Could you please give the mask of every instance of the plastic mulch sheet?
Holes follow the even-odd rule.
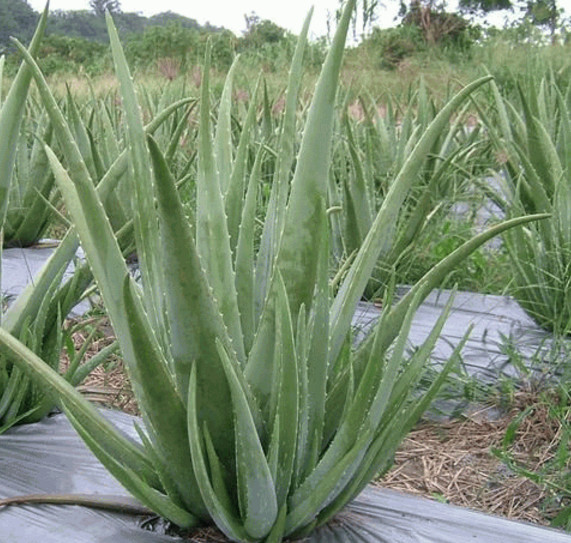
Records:
[[[469,328],[474,326],[462,353],[462,359],[467,372],[483,381],[494,381],[500,374],[517,377],[517,373],[511,362],[507,348],[511,345],[529,369],[541,372],[543,363],[548,364],[553,352],[554,343],[551,335],[537,326],[512,297],[465,292],[456,292],[451,312],[433,351],[432,358],[435,363],[446,361]],[[414,317],[409,338],[410,347],[419,346],[427,337],[450,297],[451,290],[434,290],[419,307]],[[359,340],[369,332],[379,316],[379,309],[372,304],[360,303],[354,318]],[[405,293],[405,287],[400,287],[399,294]]]
[[[59,242],[54,240],[44,240],[33,246],[25,248],[2,249],[1,287],[1,294],[7,298],[8,303],[20,294],[29,283],[33,282],[34,278],[40,271],[42,267],[53,253]],[[77,305],[71,314],[75,316],[86,312],[91,307],[88,301],[84,301]],[[73,273],[73,262],[68,268],[64,274],[64,279],[69,278]],[[82,259],[83,253],[81,249],[78,250],[78,257]]]
[[[571,536],[558,531],[503,519],[387,490],[369,487],[328,525],[321,528],[304,541],[308,543],[376,543],[571,543]],[[0,437],[0,497],[28,494],[53,493],[127,496],[126,492],[119,486],[85,447],[62,414],[36,424],[15,428]],[[0,508],[0,543],[163,543],[181,541],[177,538],[142,530],[143,518],[75,506],[28,505]],[[117,411],[104,411],[114,424],[134,437],[133,417]]]

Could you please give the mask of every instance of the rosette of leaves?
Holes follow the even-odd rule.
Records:
[[[524,213],[550,213],[551,219],[535,224],[531,224],[520,230],[506,233],[504,240],[509,253],[513,276],[511,292],[527,313],[542,327],[561,335],[568,335],[571,331],[571,120],[569,105],[570,87],[563,92],[552,78],[544,78],[538,85],[531,80],[525,90],[519,86],[519,100],[516,104],[501,97],[497,86],[493,86],[497,122],[488,120],[488,128],[500,161],[502,176],[497,179],[502,192],[495,197],[509,216]]]
[[[68,166],[64,169],[53,152],[46,148],[57,181],[98,284],[126,362],[144,422],[140,444],[125,437],[62,378],[5,331],[0,329],[1,348],[53,392],[75,428],[102,463],[142,503],[182,528],[213,523],[235,541],[280,541],[287,536],[301,535],[326,522],[377,475],[387,469],[398,444],[430,402],[452,362],[423,397],[410,397],[446,316],[442,315],[426,343],[410,359],[404,356],[407,333],[416,306],[442,275],[495,232],[530,219],[516,219],[472,240],[431,271],[393,307],[388,302],[373,335],[354,352],[351,347],[351,319],[391,223],[430,147],[456,107],[489,78],[474,82],[458,94],[433,121],[402,168],[334,299],[330,296],[328,231],[326,204],[335,98],[346,33],[355,1],[346,6],[314,94],[292,178],[295,109],[284,113],[278,159],[281,175],[273,186],[259,250],[254,247],[255,206],[261,153],[245,184],[245,148],[231,146],[230,92],[225,92],[212,140],[207,53],[202,86],[198,150],[196,211],[189,217],[182,206],[167,162],[153,139],[146,139],[135,92],[113,22],[108,16],[109,33],[128,126],[129,168],[133,198],[135,236],[142,276],[140,286],[130,276],[112,228],[69,129],[33,59],[24,49]],[[303,28],[290,75],[290,107],[294,107],[309,19]],[[254,101],[241,135],[248,142],[256,108]]]
[[[336,262],[342,262],[354,255],[364,240],[380,207],[389,192],[393,180],[437,114],[439,108],[429,96],[423,81],[403,109],[402,119],[398,122],[392,100],[387,101],[385,118],[378,113],[376,103],[361,97],[360,103],[363,119],[354,121],[347,112],[342,116],[341,135],[337,142],[329,192],[329,204],[337,211],[330,213],[332,236],[332,251]],[[434,141],[417,173],[416,178],[399,212],[391,233],[385,237],[385,242],[364,294],[366,300],[381,295],[393,274],[400,276],[419,263],[414,260],[419,237],[426,236],[429,223],[437,221],[453,204],[456,199],[469,197],[468,181],[479,175],[479,161],[476,157],[481,154],[482,140],[478,126],[469,132],[465,125],[467,108],[472,105],[468,102],[455,117],[454,121],[445,127]],[[423,276],[426,267],[416,277]]]
[[[45,118],[40,113],[36,128],[32,127],[33,120],[28,116],[21,131],[16,156],[16,163],[10,188],[9,203],[6,219],[4,223],[4,234],[3,241],[4,247],[29,247],[45,236],[54,216],[54,210],[57,206],[57,199],[52,193],[55,184],[55,180],[44,151],[42,141],[51,141],[51,130],[49,123],[45,123]],[[32,132],[32,141],[29,141],[28,132]]]

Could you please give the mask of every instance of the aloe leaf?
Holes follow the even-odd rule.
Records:
[[[373,459],[377,460],[374,468],[379,469],[381,465],[388,465],[397,447],[416,421],[428,407],[443,382],[444,378],[436,380],[420,400],[411,403],[410,414],[402,411],[402,402],[407,400],[413,386],[418,380],[452,307],[453,297],[452,295],[428,337],[409,363],[404,371],[397,375],[412,322],[420,298],[418,294],[410,307],[388,362],[383,370],[383,375],[374,397],[369,405],[357,439],[364,440],[368,434],[371,438],[370,442],[363,446],[363,454],[340,480],[339,485],[338,493],[319,515],[318,525],[322,523],[340,509],[355,493],[355,488],[363,489],[361,484],[375,476],[372,465]],[[448,374],[467,338],[468,333],[461,342],[460,348],[455,350],[443,371],[444,375]],[[363,385],[368,386],[369,377],[365,374],[354,397],[359,398]],[[369,368],[382,354],[374,349],[369,361]],[[354,407],[361,403],[357,398],[348,412],[350,418],[355,412]],[[376,338],[381,328],[377,326]]]
[[[248,358],[244,373],[248,383],[254,392],[256,398],[268,420],[268,414],[269,402],[275,370],[274,358],[275,342],[275,302],[278,294],[277,283],[273,280],[265,309],[255,335],[254,342]],[[317,234],[314,248],[318,248],[314,258],[319,263],[323,254],[323,247],[327,239],[325,206],[323,204],[319,210],[322,214],[314,217],[314,233]],[[327,365],[327,359],[315,361],[315,374],[319,375],[323,364]],[[321,312],[317,309],[325,301],[321,300],[312,310],[316,314]],[[321,402],[321,397],[319,393],[315,399],[315,406],[319,406]],[[320,382],[315,385],[320,389],[325,383]],[[320,412],[318,407],[315,413]],[[323,294],[322,289],[319,294]],[[322,342],[320,347],[324,347]]]
[[[361,241],[365,236],[371,225],[373,217],[373,212],[371,205],[373,201],[370,194],[362,164],[362,159],[359,157],[355,140],[351,126],[348,119],[347,114],[344,114],[344,125],[348,143],[347,143],[355,173],[354,179],[348,190],[348,195],[351,199],[351,203],[356,211],[355,216],[355,225],[358,231],[358,237],[359,241],[355,248],[359,247]]]
[[[118,183],[128,168],[128,155],[126,150],[121,152],[117,149],[116,157],[102,178],[97,186],[97,190],[101,201],[105,204],[108,198],[115,189]],[[154,134],[166,120],[179,108],[189,103],[191,99],[184,99],[176,102],[161,112],[150,122],[145,126],[145,132],[149,135]],[[116,139],[114,140],[115,146],[117,145]]]
[[[229,184],[224,198],[231,249],[235,253],[240,231],[241,219],[244,213],[244,189],[250,137],[256,122],[257,106],[257,97],[260,79],[258,79],[254,92],[251,98],[246,118],[241,132],[235,159],[233,166]]]
[[[23,63],[14,79],[0,110],[0,132],[2,136],[0,144],[0,225],[4,224],[8,202],[8,195],[10,183],[12,178],[15,161],[20,128],[25,109],[29,86],[32,78],[31,70],[27,63]],[[48,10],[48,5],[46,5],[30,44],[29,51],[30,55],[37,55],[47,22]]]
[[[162,274],[162,264],[159,259],[160,245],[155,215],[151,165],[146,144],[146,138],[133,81],[111,15],[107,12],[106,20],[116,72],[120,85],[123,105],[127,123],[127,136],[129,148],[129,168],[134,200],[134,216],[135,234],[138,256],[144,279],[145,303],[155,330],[157,331],[160,341],[164,341],[166,337],[163,294],[165,286]]]
[[[366,442],[370,437],[364,436],[352,446],[350,450],[343,457],[328,473],[325,477],[321,478],[314,487],[312,492],[308,494],[306,498],[298,504],[292,507],[290,506],[286,519],[285,528],[285,534],[289,535],[303,528],[314,521],[325,503],[329,502],[332,495],[334,495],[340,481],[345,473],[354,463],[357,458],[363,455]]]
[[[543,147],[544,141],[541,132],[541,123],[536,119],[537,105],[537,98],[535,94],[533,85],[530,87],[531,101],[526,98],[520,86],[518,86],[519,93],[524,112],[526,122],[525,126],[527,139],[526,144],[528,156],[536,171],[543,181],[545,190],[550,197],[554,194],[555,186],[553,177],[549,173],[551,170],[551,165]]]
[[[135,422],[135,428],[138,434],[146,452],[154,468],[161,483],[161,487],[165,495],[175,503],[179,507],[184,508],[184,501],[180,495],[176,483],[172,478],[171,474],[160,455],[154,446],[152,440],[154,436],[149,437],[145,431]]]
[[[89,137],[88,132],[80,116],[79,112],[70,92],[69,87],[67,87],[67,91],[66,110],[68,114],[68,122],[75,138],[78,148],[89,172],[92,179],[98,180],[97,172],[95,166],[91,143]]]
[[[66,235],[58,247],[50,257],[42,269],[39,275],[35,277],[34,284],[27,285],[24,290],[6,312],[3,319],[3,327],[8,331],[14,335],[18,335],[25,320],[36,315],[51,285],[73,258],[78,247],[78,242],[77,237],[73,231],[69,231]]]
[[[205,423],[204,428],[204,437],[209,465],[210,472],[212,481],[213,489],[224,509],[228,511],[232,511],[234,506],[225,481],[228,475],[217,454],[211,437],[208,428]]]
[[[184,113],[178,123],[172,135],[168,146],[165,155],[167,162],[170,163],[174,160],[175,154],[179,147],[181,143],[181,137],[188,126],[188,118],[198,102],[194,101],[186,108]]]
[[[490,77],[484,77],[468,85],[444,106],[425,131],[393,182],[373,223],[339,291],[336,296],[331,309],[331,325],[332,329],[331,350],[332,359],[336,358],[351,322],[351,318],[357,303],[365,288],[367,282],[375,265],[378,255],[383,245],[386,232],[396,220],[397,214],[405,198],[434,143],[440,135],[454,110],[478,87],[490,80]]]
[[[58,185],[66,203],[66,207],[73,218],[76,230],[80,238],[89,263],[98,282],[99,286],[116,333],[120,337],[129,337],[128,326],[123,310],[122,297],[122,288],[124,277],[129,274],[116,239],[92,183],[89,178],[82,177],[82,173],[88,173],[83,169],[76,171],[73,182],[51,149],[46,146],[46,151]]]
[[[196,246],[203,266],[207,275],[209,284],[212,288],[232,342],[233,348],[241,364],[245,363],[245,353],[235,285],[235,276],[232,264],[232,256],[224,206],[210,129],[209,81],[210,47],[208,46],[202,83],[200,116],[197,189]]]
[[[315,251],[323,239],[322,220],[326,213],[325,206],[328,184],[330,144],[338,73],[342,57],[345,37],[354,4],[351,0],[346,7],[320,76],[310,110],[301,145],[284,222],[284,229],[279,250],[275,261],[285,283],[291,312],[297,318],[301,304],[310,312],[313,308],[313,296],[318,278],[319,251]],[[275,288],[272,280],[268,296],[246,368],[245,375],[262,407],[266,406],[270,392],[273,363],[274,300]],[[263,280],[258,275],[258,265],[256,271],[256,283]],[[265,222],[276,219],[268,215]]]
[[[292,488],[296,488],[301,480],[305,477],[307,466],[308,455],[306,451],[308,449],[309,431],[309,414],[311,399],[308,393],[308,361],[309,333],[306,321],[306,314],[305,307],[301,307],[297,322],[297,328],[295,338],[296,353],[298,372],[298,413],[297,448],[295,456],[294,472],[292,476]]]
[[[214,148],[221,192],[225,194],[230,183],[233,161],[232,153],[233,149],[232,141],[231,118],[232,92],[234,75],[240,58],[238,54],[234,60],[227,74],[224,85],[221,97],[214,139]]]
[[[167,368],[167,363],[159,347],[150,324],[147,319],[137,293],[134,281],[130,276],[126,276],[124,283],[124,309],[130,329],[130,348],[137,363],[129,366],[134,390],[142,409],[145,419],[150,425],[156,438],[156,446],[187,507],[197,516],[203,517],[207,514],[196,486],[191,462],[188,438],[186,434],[187,424],[185,407]],[[124,344],[126,338],[120,338]]]
[[[171,343],[170,350],[180,393],[188,393],[188,382],[191,364],[197,365],[197,379],[201,390],[209,390],[208,395],[200,396],[198,401],[205,416],[216,447],[225,462],[233,456],[232,438],[227,435],[232,426],[230,397],[215,345],[216,338],[231,352],[231,343],[216,304],[213,298],[195,247],[191,221],[187,221],[172,178],[162,155],[153,140],[149,138],[149,148],[154,167],[162,241],[162,254],[168,287],[166,294],[167,309],[171,319],[170,329]]]
[[[172,421],[151,420],[155,431],[168,443],[167,435],[178,444],[178,452],[182,451],[181,435],[169,430],[169,424],[176,426],[177,401],[179,405],[178,412],[183,417],[182,424],[185,429],[184,410],[180,398],[176,400],[176,394],[172,385],[168,394],[170,377],[166,372],[166,363],[157,361],[160,351],[149,325],[140,317],[142,309],[136,310],[134,298],[124,298],[123,283],[128,273],[110,226],[91,186],[92,195],[87,191],[82,191],[83,202],[79,201],[78,192],[50,149],[46,148],[53,169],[65,198],[68,209],[74,218],[82,243],[94,272],[99,279],[99,284],[117,334],[120,339],[122,350],[130,372],[134,377],[134,387],[139,383],[141,389],[137,391],[144,410],[149,416],[172,417]],[[185,455],[181,453],[171,467],[178,474],[185,473],[191,478],[192,472],[187,450],[186,457],[187,467],[179,465],[185,462]],[[200,515],[201,503],[192,495],[192,488],[187,487],[180,492]],[[171,405],[168,413],[161,407],[158,411],[152,407],[155,401],[160,403],[167,400]],[[145,375],[151,361],[155,376],[150,379],[138,380],[139,376]],[[164,386],[151,389],[157,383],[163,383]],[[106,267],[113,259],[116,266]],[[145,345],[145,349],[142,353],[139,348],[141,344]],[[100,232],[100,236],[93,237],[94,232]],[[116,289],[118,280],[122,289]],[[130,306],[125,305],[128,300],[132,301]],[[83,209],[91,209],[85,215]],[[177,479],[183,485],[182,479]],[[180,428],[180,415],[178,423]]]
[[[256,197],[260,181],[263,152],[262,147],[257,154],[251,173],[242,212],[242,218],[239,230],[236,251],[235,266],[237,298],[244,340],[245,351],[249,353],[252,346],[255,334],[255,318],[254,295],[255,282],[254,275],[254,250]]]
[[[307,418],[307,438],[314,438],[300,445],[298,452],[302,455],[299,460],[306,471],[313,470],[314,464],[313,449],[320,451],[322,446],[321,438],[324,424],[329,356],[329,342],[323,339],[329,337],[329,311],[330,307],[329,284],[329,248],[327,232],[327,219],[324,214],[316,226],[316,230],[320,232],[318,244],[315,248],[318,260],[317,281],[314,294],[315,302],[310,315],[309,324],[310,333],[307,348],[307,413],[303,413]]]
[[[267,141],[270,139],[274,131],[273,121],[272,120],[271,103],[268,94],[267,82],[265,77],[263,81],[262,122],[262,126],[261,133],[264,139]]]
[[[108,169],[115,160],[116,160],[120,153],[119,144],[118,146],[117,138],[110,115],[108,108],[104,104],[100,110],[100,115],[97,117],[100,124],[99,133],[102,140],[102,153]]]
[[[371,479],[381,472],[381,467],[385,465],[384,471],[390,466],[396,450],[403,438],[413,427],[421,416],[426,411],[457,362],[461,352],[469,335],[469,331],[456,348],[445,365],[440,371],[438,376],[424,394],[422,398],[409,409],[399,413],[391,422],[386,430],[378,435],[372,443],[363,459],[359,472],[333,502],[319,514],[317,525],[323,525],[338,513],[349,501],[355,497],[370,483]]]
[[[310,499],[313,490],[342,459],[350,450],[355,442],[364,440],[366,436],[373,436],[385,409],[402,359],[413,317],[421,297],[417,295],[410,305],[399,331],[395,345],[388,361],[384,361],[387,346],[382,341],[381,331],[384,327],[380,325],[376,329],[373,347],[366,369],[359,383],[346,416],[316,467],[290,498],[289,506],[293,509]],[[338,483],[342,488],[343,479],[347,480],[358,467],[359,455],[356,455],[352,464],[346,467],[346,471]],[[323,501],[323,506],[328,505]],[[362,452],[366,451],[366,445]]]
[[[19,368],[15,368],[10,374],[8,380],[5,384],[2,391],[2,395],[0,398],[0,419],[10,420],[14,417],[7,417],[7,414],[11,406],[15,404],[17,398],[18,392],[26,389],[25,378],[23,371]]]
[[[398,332],[410,304],[417,294],[421,292],[420,300],[424,299],[444,278],[451,270],[476,249],[491,238],[505,231],[522,225],[526,223],[549,218],[549,214],[537,214],[511,219],[494,226],[477,235],[462,245],[428,271],[391,310],[389,316],[386,327],[381,331],[382,341],[388,346]]]
[[[264,453],[250,409],[249,404],[239,380],[236,375],[236,371],[221,343],[217,340],[217,346],[223,365],[231,394],[234,416],[234,424],[236,455],[236,471],[239,501],[244,527],[247,533],[254,538],[262,538],[268,534],[276,520],[278,512],[278,507],[273,479]]]
[[[245,530],[240,520],[224,506],[225,498],[217,495],[210,480],[202,445],[202,435],[198,421],[198,388],[196,366],[192,366],[189,382],[188,415],[188,430],[193,466],[197,481],[202,497],[212,519],[220,530],[231,539],[247,542],[254,541]]]
[[[255,302],[257,321],[259,321],[269,288],[274,261],[283,226],[283,221],[289,190],[289,182],[291,175],[291,170],[295,155],[294,150],[296,139],[296,115],[298,98],[303,74],[303,57],[306,46],[309,26],[313,12],[312,7],[306,17],[298,39],[289,74],[284,115],[279,136],[277,162],[271,192],[256,263],[256,297]]]
[[[132,469],[123,465],[113,456],[109,454],[104,447],[94,437],[90,430],[84,427],[81,421],[76,418],[73,410],[67,409],[64,401],[63,407],[67,417],[74,428],[93,453],[113,476],[136,498],[153,511],[175,523],[182,528],[190,528],[199,524],[199,519],[177,505],[167,496],[151,486]]]
[[[355,3],[350,0],[344,11],[320,75],[311,104],[301,144],[284,221],[284,228],[279,247],[276,266],[279,268],[286,286],[293,316],[298,314],[300,305],[304,303],[308,310],[312,307],[318,263],[314,249],[319,240],[319,233],[315,228],[316,221],[324,211],[327,193],[331,146],[331,140],[337,84],[344,48],[346,34]]]
[[[276,404],[276,416],[280,423],[278,429],[274,428],[274,433],[278,436],[277,445],[276,471],[274,477],[276,495],[278,508],[282,508],[286,500],[291,482],[297,445],[298,413],[298,370],[291,316],[285,286],[280,279],[279,284],[276,325],[279,329],[276,333],[276,351],[281,358],[279,368]]]
[[[115,340],[114,342],[100,350],[96,355],[92,356],[89,360],[78,366],[74,369],[70,367],[63,376],[74,386],[77,386],[85,380],[92,372],[112,355],[118,352],[119,345]],[[89,348],[90,344],[86,339],[86,350]],[[81,360],[81,356],[78,356],[78,364]],[[94,334],[98,331],[94,330]],[[71,368],[74,371],[70,371]]]
[[[3,54],[1,55],[0,56],[0,108],[1,108],[3,101],[3,91],[4,77],[5,55]]]

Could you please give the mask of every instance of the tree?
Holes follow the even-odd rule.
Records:
[[[244,16],[247,28],[243,38],[243,42],[246,47],[259,47],[266,43],[277,43],[283,40],[286,35],[286,30],[269,20],[261,20],[259,16],[253,12]]]
[[[534,25],[548,27],[552,41],[555,41],[555,33],[557,29],[562,10],[557,7],[556,0],[527,0],[523,8],[526,17],[528,17]]]
[[[27,42],[33,34],[39,15],[23,0],[0,0],[0,53],[5,49],[11,47],[10,36],[16,37],[23,42]]]
[[[474,13],[488,13],[493,11],[504,10],[508,9],[513,10],[517,8],[523,15],[524,19],[539,27],[544,27],[549,30],[552,41],[555,42],[555,34],[562,18],[563,9],[558,7],[556,0],[459,0],[460,9],[467,12]]]
[[[95,13],[95,14],[100,16],[104,16],[106,11],[108,11],[113,14],[120,13],[121,9],[119,0],[90,0],[89,4],[91,8]]]
[[[463,47],[469,46],[477,33],[476,28],[472,26],[468,20],[458,13],[447,11],[446,1],[428,0],[412,0],[407,4],[404,0],[400,0],[399,15],[402,19],[400,24],[417,27],[421,32],[425,42],[429,45],[451,43]]]
[[[461,10],[470,13],[482,13],[486,14],[495,11],[502,10],[513,9],[514,5],[512,0],[459,0],[459,6]]]

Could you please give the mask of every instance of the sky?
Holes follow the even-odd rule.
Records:
[[[180,0],[119,0],[123,12],[137,12],[149,16],[162,12],[171,11],[195,19],[201,24],[208,22],[215,26],[221,26],[231,30],[238,36],[246,29],[244,15],[254,12],[262,19],[268,19],[296,34],[300,31],[304,18],[312,4],[315,9],[310,30],[311,37],[319,37],[327,34],[327,18],[333,19],[335,11],[339,4],[339,0],[315,0],[311,1],[297,0]],[[383,27],[393,26],[398,7],[398,0],[385,0],[386,8],[378,8],[377,25]],[[50,10],[59,10],[89,9],[89,0],[50,0]],[[27,0],[36,11],[42,10],[46,0]],[[567,13],[571,13],[571,0],[559,0],[559,4]],[[502,25],[504,16],[498,13],[494,17],[492,24]],[[448,2],[453,10],[455,2]]]

